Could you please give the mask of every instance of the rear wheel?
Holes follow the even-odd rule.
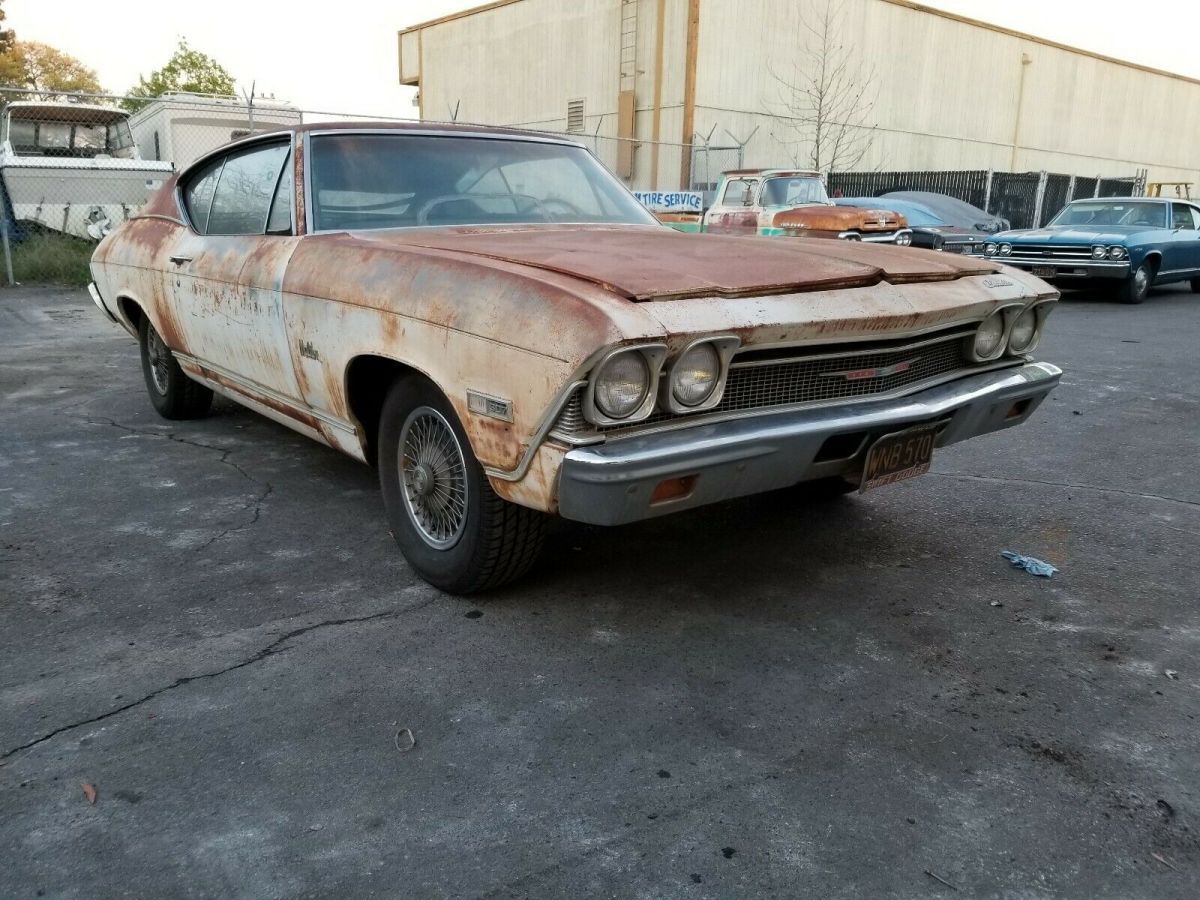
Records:
[[[1128,280],[1118,287],[1117,296],[1120,302],[1128,304],[1141,304],[1145,299],[1154,280],[1155,268],[1152,262],[1144,262],[1132,274]]]
[[[420,578],[449,593],[466,594],[497,587],[522,576],[535,562],[544,538],[545,514],[504,501],[492,489],[449,402],[429,381],[412,375],[395,382],[382,407],[379,435],[379,473],[382,493],[393,537]]]
[[[144,379],[151,402],[155,409],[162,417],[173,420],[199,418],[206,415],[211,406],[213,395],[210,389],[190,379],[182,370],[171,351],[146,316],[142,315],[139,322],[139,337],[140,353]]]

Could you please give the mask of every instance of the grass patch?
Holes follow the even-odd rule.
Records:
[[[90,282],[89,263],[95,244],[62,234],[43,233],[31,235],[21,242],[12,244],[12,263],[15,280],[22,284],[45,284],[85,286]],[[0,281],[4,278],[0,269]]]

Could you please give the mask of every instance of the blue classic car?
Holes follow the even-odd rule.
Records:
[[[1072,201],[1042,229],[1002,232],[988,238],[985,254],[1064,288],[1109,284],[1123,303],[1143,303],[1151,285],[1190,280],[1192,289],[1200,293],[1200,206],[1188,201],[1151,198],[1102,198]]]

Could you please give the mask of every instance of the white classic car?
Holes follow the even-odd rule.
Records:
[[[497,586],[524,573],[536,559],[547,513],[596,524],[623,523],[814,480],[838,492],[871,488],[927,471],[934,448],[1024,422],[1059,381],[1059,368],[1030,358],[1058,294],[1036,277],[984,261],[857,243],[682,234],[658,223],[587,150],[567,140],[491,128],[357,124],[307,126],[251,138],[212,152],[172,179],[141,213],[99,244],[93,259],[93,298],[104,313],[138,338],[150,401],[167,418],[203,417],[216,391],[377,468],[391,529],[411,566],[433,585],[460,594]]]

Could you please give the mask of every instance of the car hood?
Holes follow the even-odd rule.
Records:
[[[997,272],[998,266],[988,261],[916,253],[904,248],[823,239],[746,237],[681,233],[666,227],[644,226],[594,227],[535,226],[516,228],[446,228],[356,232],[354,238],[365,243],[428,249],[485,258],[556,272],[594,283],[633,301],[672,297],[757,295],[868,286],[883,281],[894,283],[952,280],[964,276]]]
[[[1077,226],[1053,226],[1035,230],[1003,233],[989,236],[989,240],[1016,243],[1080,244],[1087,243],[1120,243],[1135,235],[1161,229],[1148,228],[1144,226],[1130,226],[1108,225],[1096,228],[1085,228]]]

